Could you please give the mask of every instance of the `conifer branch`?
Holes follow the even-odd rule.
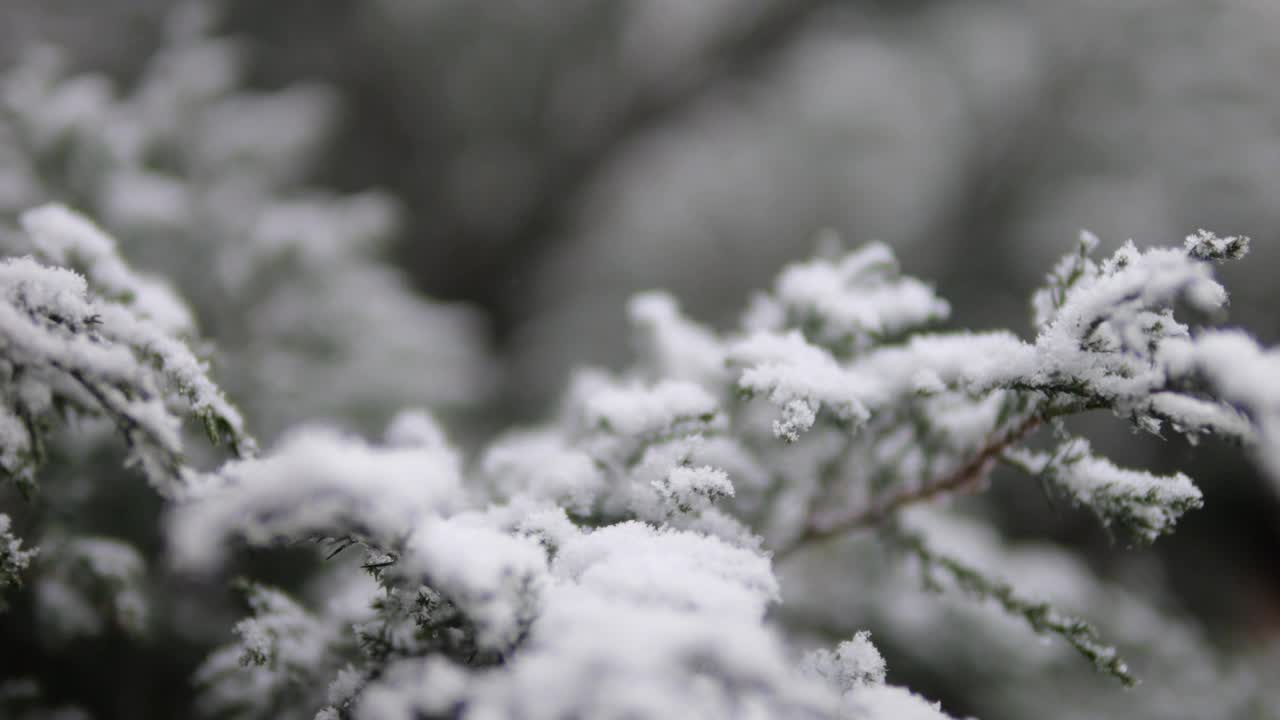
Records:
[[[1034,415],[1024,420],[1011,430],[995,437],[978,450],[971,459],[955,470],[916,488],[901,491],[880,502],[873,502],[870,506],[845,515],[833,517],[812,516],[801,534],[773,553],[774,560],[782,560],[804,547],[855,531],[879,525],[907,506],[928,501],[949,493],[960,492],[981,482],[993,465],[1007,449],[1024,439],[1044,423],[1040,415]]]

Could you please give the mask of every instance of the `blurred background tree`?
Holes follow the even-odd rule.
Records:
[[[505,382],[478,416],[491,428],[543,413],[574,364],[618,365],[627,355],[623,303],[637,289],[669,287],[692,315],[725,324],[781,264],[809,253],[817,230],[832,227],[852,243],[878,238],[895,247],[907,271],[936,281],[961,326],[1030,328],[1025,297],[1081,227],[1094,230],[1112,247],[1130,236],[1142,244],[1172,242],[1202,226],[1255,238],[1250,258],[1224,271],[1233,294],[1232,319],[1273,345],[1280,336],[1271,273],[1280,260],[1280,88],[1270,78],[1280,63],[1280,5],[1264,0],[1187,0],[1055,3],[1050,0],[705,0],[569,0],[552,4],[522,0],[232,1],[220,26],[242,42],[248,84],[266,92],[313,80],[332,88],[338,113],[331,144],[312,151],[299,179],[343,193],[381,187],[399,207],[398,264],[428,296],[472,305],[484,314]],[[1102,553],[1112,542],[1089,518],[1053,505],[1028,484],[996,485],[994,513],[1010,536],[1047,535],[1082,552],[1097,571],[1141,587],[1176,589],[1162,601],[1195,616],[1224,647],[1263,645],[1280,632],[1279,489],[1227,448],[1208,447],[1192,457],[1181,441],[1094,434],[1095,445],[1119,461],[1163,471],[1180,467],[1204,482],[1206,508],[1188,517],[1176,535],[1152,549]],[[160,0],[6,0],[0,19],[0,59],[16,62],[20,48],[42,39],[67,49],[74,67],[107,71],[122,89],[145,83],[148,59],[164,44],[167,3]],[[925,664],[897,680],[944,701],[953,712],[998,712],[998,701],[974,697]],[[165,254],[147,250],[133,261],[167,272]]]

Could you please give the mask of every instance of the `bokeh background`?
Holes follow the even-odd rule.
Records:
[[[833,228],[852,244],[877,238],[895,247],[907,271],[933,281],[953,305],[956,326],[1029,330],[1028,294],[1083,227],[1096,232],[1108,249],[1123,242],[1174,244],[1198,228],[1253,237],[1252,254],[1223,273],[1232,296],[1231,319],[1272,345],[1280,339],[1280,82],[1280,3],[1269,0],[784,0],[232,0],[218,23],[242,48],[248,85],[267,92],[304,82],[327,85],[338,110],[324,146],[309,155],[306,182],[342,192],[383,189],[397,205],[398,230],[387,252],[419,293],[472,308],[495,366],[497,385],[461,413],[473,434],[539,418],[550,409],[571,368],[584,364],[621,367],[629,357],[623,302],[635,290],[671,289],[692,316],[726,328],[779,267],[812,252],[818,231]],[[1048,502],[1038,488],[1008,480],[993,485],[1005,531],[1015,537],[1047,538],[1080,550],[1103,576],[1155,573],[1174,590],[1163,602],[1198,619],[1223,646],[1265,644],[1280,634],[1280,491],[1228,447],[1158,441],[1100,421],[1091,436],[1099,450],[1129,464],[1186,471],[1202,483],[1207,506],[1184,520],[1178,532],[1149,550],[1120,547],[1088,515]],[[121,90],[136,84],[161,40],[170,3],[159,0],[0,0],[0,69],[40,42],[66,48],[71,67],[102,72]],[[890,676],[963,712],[966,692],[941,677],[894,668]],[[289,127],[262,130],[287,139]]]

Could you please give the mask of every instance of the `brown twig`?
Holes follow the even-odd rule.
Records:
[[[790,542],[774,552],[774,561],[782,559],[810,543],[822,541],[845,533],[877,525],[905,506],[928,500],[943,494],[954,492],[975,484],[988,474],[991,466],[1004,451],[1027,436],[1043,423],[1041,415],[1032,415],[1008,432],[990,439],[972,458],[955,470],[922,486],[897,493],[883,501],[852,513],[832,518],[811,517],[804,531]]]

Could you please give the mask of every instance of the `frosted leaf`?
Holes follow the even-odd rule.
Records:
[[[758,333],[731,345],[729,357],[732,364],[743,368],[736,385],[743,393],[763,395],[781,410],[781,419],[774,423],[774,432],[777,437],[793,442],[814,426],[819,408],[826,407],[841,421],[856,425],[866,420],[869,415],[861,400],[871,390],[861,378],[851,375],[838,365],[829,352],[808,342],[798,331],[785,334]]]
[[[1008,332],[917,335],[900,345],[886,345],[871,350],[842,366],[824,350],[808,343],[795,332],[784,336],[757,334],[732,346],[731,359],[745,368],[737,384],[744,392],[765,394],[781,410],[782,418],[774,424],[775,434],[792,442],[815,423],[819,407],[831,408],[841,422],[865,423],[872,410],[924,394],[935,394],[949,388],[974,393],[987,392],[1013,383],[1036,370],[1036,350]]]
[[[777,277],[773,297],[785,314],[787,327],[800,328],[810,341],[841,354],[859,351],[881,338],[894,336],[917,327],[945,319],[950,313],[949,304],[936,296],[930,287],[913,278],[899,276],[896,260],[887,245],[872,243],[837,260],[819,259],[789,266]]]
[[[609,470],[608,491],[601,495],[597,510],[606,517],[626,518],[630,517],[658,523],[670,520],[673,514],[682,512],[665,490],[669,485],[669,478],[678,468],[692,466],[705,442],[702,435],[691,433],[636,444],[621,462],[606,463]],[[612,458],[616,454],[604,451],[605,446],[598,439],[590,438],[585,444],[597,459]],[[705,509],[710,499],[697,503],[700,509]],[[685,512],[696,511],[691,505]]]
[[[1280,368],[1280,353],[1273,349],[1265,350],[1246,333],[1236,330],[1218,330],[1203,333],[1195,338],[1168,343],[1162,347],[1160,359],[1171,375],[1181,377],[1202,376],[1223,399],[1256,412],[1260,419],[1276,412],[1280,405],[1280,385],[1275,379]]]
[[[1173,250],[1150,250],[1141,254],[1130,245],[1116,252],[1095,278],[1085,279],[1073,288],[1050,324],[1037,337],[1036,346],[1043,359],[1042,375],[1066,375],[1090,390],[1106,397],[1124,397],[1146,392],[1161,378],[1152,377],[1149,359],[1152,344],[1163,340],[1159,333],[1149,342],[1152,332],[1160,332],[1161,323],[1150,321],[1149,308],[1170,306],[1175,300],[1185,300],[1201,311],[1217,310],[1226,300],[1226,292],[1212,279],[1209,267]]]
[[[50,264],[71,268],[83,273],[91,286],[105,298],[131,307],[140,315],[152,321],[165,333],[185,333],[193,331],[193,319],[184,302],[166,285],[157,279],[135,273],[120,257],[115,240],[87,219],[61,205],[46,205],[23,213],[19,219],[39,258]]]
[[[1248,419],[1238,411],[1226,404],[1171,392],[1162,392],[1151,395],[1148,408],[1156,417],[1170,422],[1176,431],[1191,436],[1198,434],[1208,434],[1247,440],[1253,438],[1253,430]]]
[[[1185,300],[1202,312],[1211,312],[1221,307],[1226,301],[1225,290],[1213,278],[1209,267],[1187,257],[1185,253],[1175,250],[1158,248],[1139,252],[1130,241],[1104,263],[1097,275],[1081,279],[1070,290],[1055,316],[1037,339],[1037,346],[1069,357],[1090,343],[1092,334],[1106,324],[1124,341],[1129,327],[1142,318],[1144,311],[1168,306],[1178,300]]]
[[[886,671],[885,661],[870,640],[870,633],[864,631],[858,633],[853,640],[841,642],[834,651],[821,648],[806,655],[802,662],[802,671],[821,678],[842,693],[863,686],[880,684],[884,682]]]
[[[1189,328],[1174,318],[1172,308],[1180,302],[1203,314],[1217,313],[1226,303],[1226,291],[1213,279],[1211,267],[1180,250],[1156,248],[1140,252],[1130,241],[1099,265],[1086,257],[1092,243],[1082,244],[1079,253],[1064,260],[1037,296],[1037,318],[1040,330],[1035,343],[1035,370],[1014,382],[1012,387],[1045,391],[1056,406],[1104,407],[1131,418],[1141,426],[1153,429],[1149,397],[1167,389],[1167,378],[1157,359],[1162,347],[1189,337]]]
[[[1035,372],[1036,356],[1033,348],[1009,332],[994,331],[983,333],[958,332],[944,335],[927,334],[914,336],[904,344],[879,348],[854,361],[849,368],[859,387],[866,388],[861,396],[870,408],[893,403],[918,394],[935,394],[944,389],[956,389],[975,394],[986,392],[1012,383],[1020,377]]]
[[[616,380],[606,374],[585,372],[575,378],[566,401],[568,431],[574,447],[584,453],[607,474],[622,480],[619,486],[623,491],[608,499],[605,510],[611,512],[621,508],[636,510],[649,517],[654,510],[654,491],[650,484],[654,477],[642,477],[653,473],[665,474],[674,466],[688,461],[691,448],[706,438],[721,435],[727,428],[727,419],[715,398],[700,385],[679,381],[663,381],[651,386],[635,380]]]
[[[1217,398],[1244,412],[1255,430],[1252,439],[1263,464],[1274,478],[1280,478],[1280,383],[1280,350],[1263,348],[1246,333],[1236,330],[1206,331],[1192,339],[1183,339],[1162,345],[1158,358],[1170,376],[1184,382],[1198,382],[1206,384]]]
[[[1248,253],[1250,238],[1241,236],[1232,236],[1221,238],[1209,231],[1201,229],[1195,235],[1191,235],[1186,238],[1184,247],[1188,255],[1199,260],[1214,260],[1218,261],[1239,259]]]
[[[1202,506],[1202,494],[1186,475],[1179,473],[1169,476],[1158,476],[1148,472],[1121,468],[1105,459],[1092,455],[1088,441],[1077,438],[1069,441],[1053,453],[1009,452],[1010,457],[1033,474],[1046,478],[1078,504],[1090,507],[1107,525],[1116,524],[1147,543],[1153,541],[1160,535],[1171,531],[1178,518],[1187,511]]]
[[[669,506],[681,512],[689,512],[695,509],[706,509],[715,499],[734,495],[734,488],[726,473],[722,470],[708,466],[695,467],[685,466],[677,466],[663,478],[652,483]]]

